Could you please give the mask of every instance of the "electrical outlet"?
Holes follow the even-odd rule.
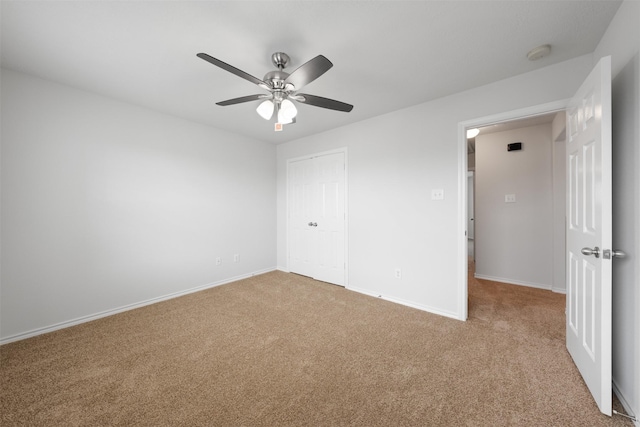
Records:
[[[217,257],[215,261],[216,263],[216,265],[221,265],[222,263],[222,259],[221,257]]]
[[[401,279],[401,270],[400,268],[396,268],[395,271],[395,278],[397,279]]]
[[[234,259],[233,257],[234,262],[239,262],[239,254],[234,254]]]

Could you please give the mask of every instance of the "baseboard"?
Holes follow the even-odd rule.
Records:
[[[480,279],[498,282],[507,284],[511,284],[530,287],[547,290],[552,290],[551,285],[540,284],[538,283],[521,281],[507,278],[503,278],[483,275],[478,274],[474,274],[474,277]]]
[[[632,410],[631,406],[628,401],[620,390],[615,381],[616,380],[612,380],[612,385],[613,391],[616,395],[621,403],[626,413],[631,416],[636,418],[634,422],[635,427],[640,427],[640,421],[633,410]]]
[[[398,304],[413,308],[434,314],[459,320],[457,313],[454,313],[441,310],[432,307],[414,303],[409,301],[393,297],[390,297],[376,293],[370,291],[365,289],[355,287],[347,286],[346,289],[352,291]]]
[[[182,296],[230,283],[268,272],[275,271],[275,267],[266,269],[260,270],[211,283],[158,297],[93,314],[62,322],[53,325],[40,328],[6,337],[0,339],[0,345],[22,340],[77,325],[113,315]]]

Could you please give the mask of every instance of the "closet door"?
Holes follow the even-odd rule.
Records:
[[[318,224],[314,229],[315,234],[316,262],[316,273],[314,277],[319,280],[345,286],[345,170],[344,153],[331,154],[314,159],[317,165],[316,169],[318,174],[317,179],[316,209],[313,222]]]
[[[289,271],[338,285],[345,286],[345,202],[345,154],[340,152],[289,162],[288,177],[289,201]]]
[[[288,172],[288,188],[289,196],[288,200],[289,248],[289,271],[307,276],[314,277],[315,273],[315,258],[313,241],[316,229],[313,225],[312,219],[315,211],[316,177],[315,162],[311,159],[290,162]]]

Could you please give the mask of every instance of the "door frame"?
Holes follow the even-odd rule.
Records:
[[[475,170],[467,170],[467,196],[469,196],[469,184],[474,185],[473,193],[471,197],[467,197],[467,228],[468,226],[467,233],[467,238],[473,240],[475,239]],[[473,205],[471,211],[469,211],[469,201],[472,201]],[[473,224],[469,219],[470,213],[472,216]],[[469,233],[469,228],[473,228],[473,233]],[[473,234],[473,236],[469,238],[469,234]]]
[[[345,212],[344,235],[344,258],[345,266],[344,287],[348,289],[349,283],[349,253],[348,249],[349,243],[348,232],[349,226],[348,179],[348,152],[347,147],[341,147],[335,149],[314,153],[286,159],[286,180],[285,184],[286,212],[285,218],[286,258],[286,271],[290,273],[290,250],[291,246],[290,241],[289,215],[290,209],[289,191],[290,177],[290,166],[293,162],[312,159],[320,156],[343,153],[344,157],[344,195],[345,199],[344,208]]]
[[[528,118],[550,113],[564,111],[567,107],[570,99],[563,99],[548,103],[504,112],[463,121],[458,123],[458,208],[457,217],[458,253],[457,283],[458,291],[457,319],[466,321],[468,317],[468,249],[467,226],[467,173],[468,163],[466,130],[471,128],[482,127],[498,123]]]

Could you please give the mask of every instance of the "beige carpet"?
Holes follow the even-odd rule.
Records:
[[[564,341],[564,296],[539,290],[470,279],[470,320],[462,322],[412,309],[291,274],[274,272],[0,347],[1,426],[109,426],[116,425],[179,426],[503,426],[632,426],[626,419],[601,415],[566,351]]]

